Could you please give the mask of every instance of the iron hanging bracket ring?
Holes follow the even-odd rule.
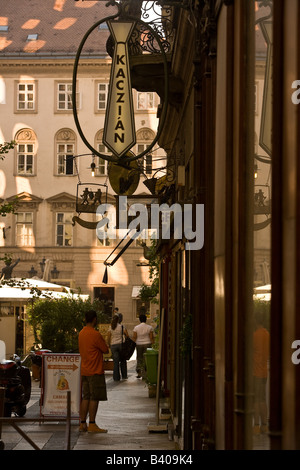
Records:
[[[72,88],[72,99],[73,115],[76,127],[81,138],[85,144],[91,151],[95,155],[107,161],[111,162],[118,163],[122,160],[123,163],[130,162],[138,159],[150,152],[159,139],[166,119],[168,102],[169,88],[168,66],[166,54],[163,48],[159,34],[147,23],[139,19],[130,16],[126,16],[126,20],[131,20],[146,25],[150,30],[158,44],[163,58],[164,72],[164,101],[156,136],[152,142],[144,151],[137,155],[129,156],[123,156],[119,158],[115,156],[110,156],[99,152],[89,143],[84,134],[80,125],[77,112],[76,95],[76,88],[77,72],[81,53],[87,39],[97,26],[109,20],[113,20],[120,16],[121,8],[119,4],[115,4],[118,6],[118,12],[114,15],[110,16],[98,21],[92,26],[89,29],[85,34],[78,48],[75,59],[73,71]]]

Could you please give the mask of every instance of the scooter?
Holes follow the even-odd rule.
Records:
[[[41,384],[41,374],[43,355],[45,353],[51,353],[52,351],[48,349],[38,349],[36,350],[32,350],[30,353],[30,357],[32,364],[32,376],[34,380],[39,380]]]
[[[13,412],[18,416],[23,417],[26,413],[27,408],[26,406],[30,400],[31,392],[31,377],[29,368],[23,365],[23,364],[27,358],[21,361],[20,357],[14,354],[12,360],[2,360],[0,363],[0,387],[5,388],[4,407],[4,417],[10,417]]]

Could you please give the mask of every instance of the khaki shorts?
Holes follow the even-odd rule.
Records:
[[[83,400],[102,401],[107,401],[107,395],[105,378],[105,374],[99,375],[98,374],[91,376],[82,376],[82,390]]]

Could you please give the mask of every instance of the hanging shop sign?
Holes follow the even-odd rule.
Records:
[[[113,0],[108,4],[118,8],[117,14],[98,20],[85,34],[81,41],[76,54],[73,71],[72,88],[72,104],[74,121],[81,139],[94,156],[98,156],[104,160],[115,163],[128,163],[141,158],[148,154],[158,141],[166,121],[169,91],[169,77],[167,56],[166,56],[164,39],[156,29],[151,26],[150,22],[146,23],[139,18],[128,14],[126,10],[127,2],[117,2]],[[87,139],[80,124],[77,109],[76,97],[77,89],[77,74],[81,53],[88,38],[93,31],[103,23],[107,24],[114,42],[108,101],[105,119],[103,137],[103,143],[112,153],[100,153]],[[156,44],[160,55],[164,73],[163,101],[156,136],[148,146],[139,154],[128,153],[136,143],[136,135],[135,130],[129,58],[130,42],[133,36],[140,37],[140,31],[147,32],[147,37],[151,37]]]
[[[264,89],[262,109],[261,125],[260,134],[259,144],[270,157],[272,156],[272,105],[273,101],[272,90],[272,84],[273,76],[272,78],[273,62],[273,22],[269,21],[264,21],[260,23],[263,35],[267,45],[267,56],[265,76],[264,85]]]
[[[40,414],[43,416],[67,417],[67,392],[71,391],[71,418],[75,419],[79,417],[81,394],[81,378],[80,371],[81,359],[79,354],[53,353],[43,354],[42,379],[41,407]]]
[[[135,22],[130,22],[108,21],[107,23],[115,43],[113,59],[111,70],[107,110],[106,111],[105,124],[103,136],[103,142],[114,154],[120,158],[131,148],[136,144],[133,105],[128,52],[128,42],[135,26]]]

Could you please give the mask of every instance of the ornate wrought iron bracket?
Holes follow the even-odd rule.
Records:
[[[73,72],[72,89],[73,114],[75,123],[79,134],[84,143],[91,151],[95,155],[107,161],[118,163],[121,159],[116,155],[111,155],[103,154],[96,150],[88,141],[80,125],[77,111],[76,98],[76,91],[77,73],[81,52],[90,34],[99,26],[103,23],[116,20],[121,21],[133,21],[142,28],[134,31],[133,36],[136,34],[139,44],[141,37],[148,37],[147,43],[150,44],[149,38],[157,44],[159,50],[163,61],[164,77],[164,102],[163,104],[156,136],[149,146],[142,152],[138,155],[122,156],[122,162],[130,162],[143,157],[150,152],[159,139],[166,119],[168,102],[169,88],[168,65],[166,54],[166,42],[162,40],[161,34],[157,26],[153,27],[151,23],[147,23],[140,18],[132,15],[132,7],[135,14],[135,7],[129,0],[118,2],[111,0],[105,5],[110,6],[116,6],[118,10],[116,14],[109,16],[98,21],[86,32],[80,44],[76,54]],[[131,49],[135,50],[137,42],[131,38]],[[151,47],[149,53],[153,53]],[[139,1],[138,4],[143,3]]]

